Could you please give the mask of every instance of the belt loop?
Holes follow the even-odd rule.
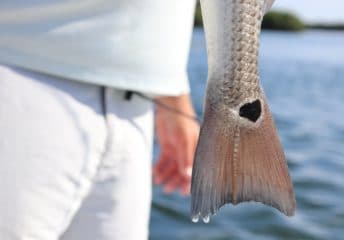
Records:
[[[130,101],[132,98],[134,92],[132,91],[126,91],[125,94],[124,98],[126,99],[124,100]]]

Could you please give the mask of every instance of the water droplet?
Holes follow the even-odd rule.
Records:
[[[194,216],[193,218],[192,216],[192,222],[197,223],[199,221],[199,217],[198,216]]]
[[[211,217],[207,216],[203,218],[203,222],[205,223],[209,223],[210,219],[210,218]]]

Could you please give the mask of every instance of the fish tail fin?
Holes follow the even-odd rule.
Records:
[[[289,174],[282,147],[279,140],[270,111],[269,111],[267,104],[264,108],[264,113],[258,126],[254,128],[247,128],[236,126],[229,127],[220,122],[213,114],[208,114],[202,127],[200,134],[200,140],[197,147],[192,179],[192,187],[191,191],[192,195],[191,215],[195,221],[200,217],[206,219],[211,215],[217,212],[220,207],[227,203],[237,204],[241,202],[250,201],[260,202],[274,207],[288,216],[292,216],[295,210],[296,204],[294,196],[292,183]]]

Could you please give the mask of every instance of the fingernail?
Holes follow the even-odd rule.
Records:
[[[187,167],[185,171],[186,175],[189,177],[193,176],[192,175],[192,167]]]

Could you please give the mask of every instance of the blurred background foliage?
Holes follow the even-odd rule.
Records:
[[[201,9],[199,2],[198,2],[196,7],[195,18],[195,26],[201,27],[203,26],[203,22],[202,18]]]
[[[267,13],[264,17],[262,25],[262,29],[276,30],[295,31],[300,31],[304,30],[306,26],[305,25],[297,16],[287,12],[274,11],[270,11],[272,12]]]

